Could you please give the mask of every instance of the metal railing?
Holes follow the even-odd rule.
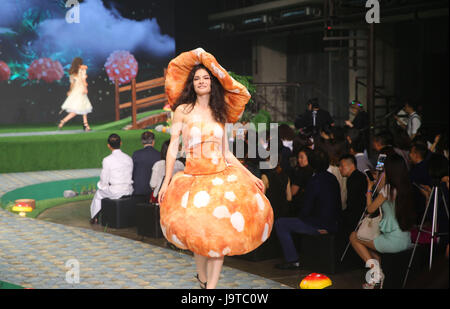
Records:
[[[319,98],[319,100],[334,103],[334,99],[330,97],[319,88],[315,82],[298,82],[294,83],[284,82],[272,82],[270,83],[253,83],[256,89],[256,93],[253,97],[254,104],[249,109],[250,111],[255,113],[262,109],[268,111],[271,115],[274,121],[294,121],[297,115],[303,113],[306,109],[308,100],[315,97]]]

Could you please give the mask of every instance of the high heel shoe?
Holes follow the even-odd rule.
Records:
[[[199,275],[197,274],[195,278],[199,281],[200,285],[201,290],[202,289],[206,289],[207,287],[207,282],[203,282],[199,279]]]
[[[378,288],[382,290],[385,277],[385,276],[380,266],[378,261],[374,259],[369,259],[366,263],[366,267],[370,269],[368,273],[366,275],[366,279],[367,283],[363,284],[362,288],[365,289],[374,289]]]
[[[85,132],[91,131],[91,129],[88,124],[87,122],[85,123],[83,123],[83,128]]]

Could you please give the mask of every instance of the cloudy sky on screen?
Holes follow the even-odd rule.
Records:
[[[116,10],[105,8],[101,0],[87,0],[80,4],[79,8],[80,16],[80,23],[67,24],[65,13],[54,1],[44,0],[0,0],[0,34],[10,31],[17,33],[17,28],[23,18],[24,12],[30,8],[37,8],[54,12],[60,12],[53,14],[54,18],[43,21],[36,30],[38,36],[30,42],[31,47],[39,53],[40,50],[47,52],[63,52],[68,50],[79,49],[83,51],[83,56],[89,56],[97,64],[104,63],[107,57],[115,50],[139,51],[144,52],[153,57],[171,57],[175,51],[175,40],[171,36],[162,34],[156,18],[139,21],[124,18]]]

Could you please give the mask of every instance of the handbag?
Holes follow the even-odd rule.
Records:
[[[379,225],[382,219],[382,208],[380,205],[379,210],[379,215],[375,217],[371,218],[371,214],[367,214],[363,219],[360,224],[357,231],[357,237],[359,240],[368,241],[372,241],[380,235],[380,230]]]

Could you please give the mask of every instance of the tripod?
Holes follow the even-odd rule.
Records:
[[[429,269],[431,270],[432,265],[433,253],[434,242],[435,238],[440,237],[438,236],[448,235],[448,233],[437,233],[437,215],[438,203],[439,185],[435,185],[432,189],[420,226],[418,232],[414,246],[403,283],[403,288],[405,287],[417,246],[421,232],[431,234],[430,258],[429,259]],[[429,231],[423,230],[423,225],[425,221],[428,211],[432,198],[433,200],[433,214],[431,232]],[[449,219],[449,213],[446,201],[443,192],[441,192],[447,216]],[[434,198],[432,197],[434,193]]]
[[[361,223],[361,222],[365,216],[367,210],[367,206],[366,206],[356,226],[354,231],[356,232],[357,231],[359,226]],[[384,172],[383,172],[376,185],[372,195],[372,199],[373,199],[380,183],[381,183],[381,181],[385,176]],[[350,241],[348,241],[347,245],[340,260],[342,262],[350,246]]]

